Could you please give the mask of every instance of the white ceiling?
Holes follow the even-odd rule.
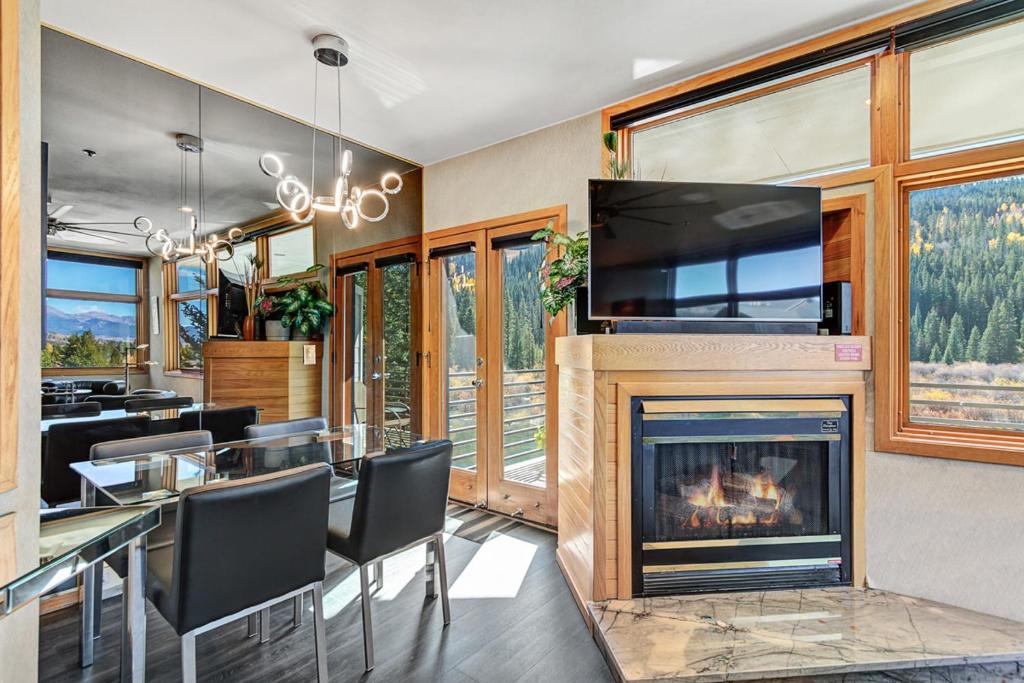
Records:
[[[351,44],[351,64],[342,71],[344,107],[343,135],[425,165],[583,114],[644,91],[914,2],[886,0],[601,0],[393,0],[359,3],[341,0],[176,0],[42,0],[43,22],[306,121],[312,121],[313,64],[308,39],[319,32],[337,32]],[[333,83],[324,82],[332,74],[323,66],[319,121],[328,129],[337,130]]]

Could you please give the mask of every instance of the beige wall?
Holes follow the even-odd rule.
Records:
[[[19,398],[17,489],[0,495],[0,515],[15,512],[17,541],[16,550],[18,571],[27,571],[38,563],[38,519],[40,472],[39,402],[40,316],[40,147],[41,133],[40,122],[39,45],[40,35],[37,0],[20,0],[20,76],[21,215],[19,296],[20,300],[17,334],[10,341],[18,342],[19,362],[18,392]],[[6,681],[32,681],[36,679],[38,656],[38,604],[32,604],[0,622],[0,678]]]
[[[587,230],[588,195],[587,179],[601,177],[600,115],[596,112],[470,153],[428,166],[424,170],[423,225],[426,232],[567,203],[569,232]]]
[[[876,452],[872,450],[872,394],[869,389],[868,410],[866,541],[869,585],[1024,620],[1024,581],[1020,581],[1024,549],[1024,468],[984,465]],[[425,168],[424,227],[428,231],[562,203],[568,204],[571,231],[587,229],[587,179],[600,175],[599,115],[591,114]],[[868,273],[872,273],[873,227],[870,221],[874,205],[871,184],[827,191],[826,196],[868,192]],[[874,282],[867,281],[867,320],[873,333]]]

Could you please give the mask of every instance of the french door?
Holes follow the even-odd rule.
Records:
[[[554,338],[565,331],[564,315],[551,322],[540,304],[539,271],[544,264],[546,246],[529,238],[551,220],[564,230],[562,214],[556,211],[551,216],[505,219],[488,226],[429,237],[427,243],[430,356],[428,360],[430,417],[433,435],[454,441],[450,495],[454,499],[553,526],[557,520],[557,417],[554,410],[558,381],[553,360]]]
[[[408,445],[411,435],[421,433],[422,427],[419,407],[421,394],[419,337],[420,329],[420,272],[419,241],[335,258],[335,301],[337,308],[333,343],[335,376],[334,423],[338,425],[364,424],[380,428],[388,446]]]

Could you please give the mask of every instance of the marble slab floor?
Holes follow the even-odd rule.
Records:
[[[621,681],[675,681],[698,682],[756,680],[784,680],[788,683],[876,681],[916,683],[986,681],[1024,681],[1024,623],[884,591],[839,587],[831,588],[646,598],[592,603],[589,608],[594,620],[594,634],[614,673]]]

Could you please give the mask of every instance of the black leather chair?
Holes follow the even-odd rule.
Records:
[[[243,437],[247,440],[278,437],[286,437],[328,430],[327,420],[321,416],[262,424],[250,424],[243,429]],[[329,501],[333,502],[354,496],[356,484],[355,480],[342,477],[332,476]],[[321,453],[321,457],[326,464],[331,462],[330,444],[322,442],[319,446]],[[301,625],[302,614],[301,605],[297,599],[293,614],[294,627]],[[261,641],[266,638],[264,624],[269,622],[269,609],[260,614]],[[271,455],[273,449],[269,446],[261,456],[265,459]],[[254,628],[254,621],[250,619],[250,634]]]
[[[448,496],[452,448],[451,441],[440,440],[363,459],[355,498],[331,503],[327,545],[329,551],[359,566],[360,577],[365,663],[367,672],[373,668],[373,642],[368,569],[371,563],[378,563],[385,557],[422,543],[428,543],[439,571],[444,625],[451,623],[443,535]],[[433,596],[431,579],[428,596]],[[426,569],[433,574],[433,563]]]
[[[196,681],[195,644],[196,636],[281,601],[312,591],[318,682],[327,682],[326,645],[322,599],[330,469],[325,464],[315,464],[249,479],[220,482],[185,490],[178,500],[174,544],[148,553],[147,595],[155,607],[182,638],[182,677],[187,683]]]
[[[126,401],[136,399],[169,398],[173,398],[177,396],[176,392],[172,391],[158,391],[158,393],[133,394],[92,394],[86,400],[100,403],[103,410],[113,410],[124,409]]]
[[[134,413],[152,410],[162,410],[186,408],[193,406],[193,401],[192,397],[153,397],[133,398],[137,395],[133,395],[129,399],[124,402],[124,410],[128,413]]]
[[[95,460],[190,448],[201,449],[210,447],[213,442],[212,435],[206,431],[192,431],[164,435],[148,436],[94,444],[90,450],[90,460]],[[157,550],[173,543],[176,524],[175,507],[162,510],[161,526],[147,534],[147,551]],[[122,596],[127,594],[128,558],[126,549],[108,557],[106,562],[122,580]],[[122,671],[126,671],[125,656],[129,651],[127,626],[129,622],[127,611],[127,600],[122,600],[121,641]],[[100,600],[95,600],[94,625],[93,633],[100,633],[101,619]],[[96,566],[96,586],[102,586],[102,563]],[[97,505],[115,504],[97,491]]]
[[[259,414],[257,407],[253,406],[242,406],[230,408],[182,412],[179,418],[179,422],[181,430],[194,430],[201,429],[211,432],[215,443],[221,443],[240,440],[246,438],[246,427],[258,424]]]
[[[51,425],[47,433],[43,464],[42,497],[50,506],[81,499],[81,478],[69,467],[73,463],[89,460],[91,447],[95,444],[150,435],[150,416],[133,416],[131,417],[61,423]]]
[[[41,419],[47,419],[61,417],[88,417],[101,415],[101,405],[97,402],[91,402],[79,403],[62,403],[46,405],[42,405],[41,414]]]

